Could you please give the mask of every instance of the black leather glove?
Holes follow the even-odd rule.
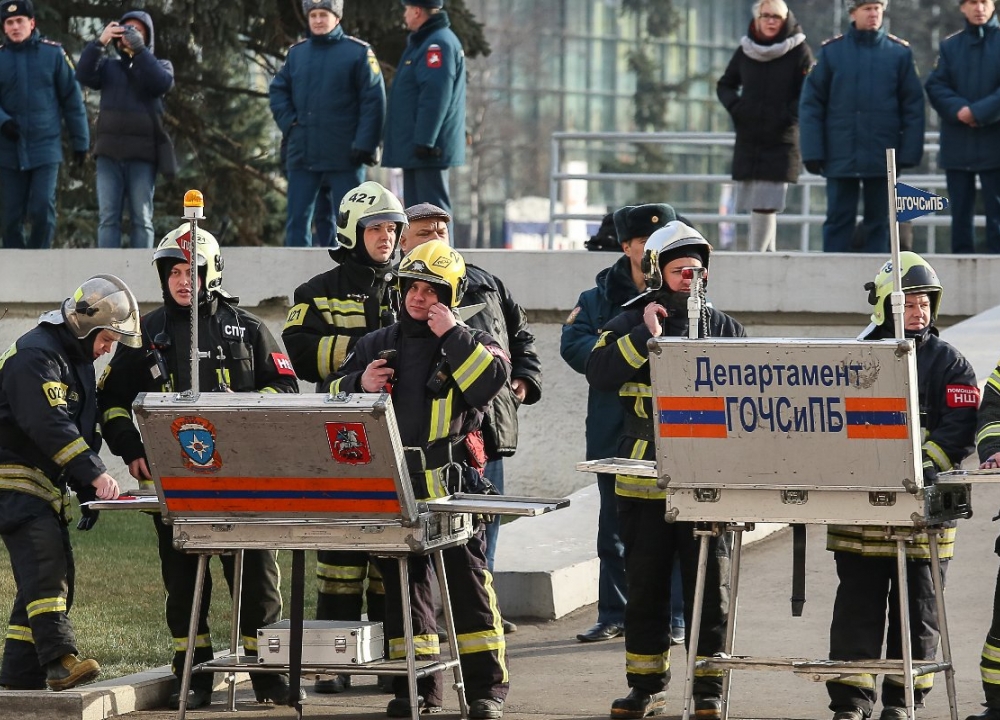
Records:
[[[86,162],[88,155],[88,151],[74,151],[74,162],[76,166],[80,167]]]
[[[20,138],[20,131],[19,124],[14,120],[9,120],[0,125],[0,134],[11,142],[18,142]]]
[[[432,146],[420,145],[416,145],[414,151],[416,158],[422,160],[435,159],[441,157],[443,153],[441,149]]]
[[[99,517],[100,511],[88,509],[89,507],[81,505],[81,517],[77,525],[77,529],[81,531],[88,531],[94,527]]]
[[[145,49],[146,45],[141,32],[135,27],[131,25],[126,25],[123,30],[123,39],[135,55]]]
[[[357,149],[352,149],[350,153],[350,158],[352,165],[359,165],[363,164],[371,167],[376,165],[377,163],[376,159],[373,154],[363,150]]]
[[[822,161],[816,160],[809,160],[804,162],[805,169],[810,173],[816,175],[822,175],[824,167]]]
[[[923,467],[923,476],[924,486],[927,487],[935,485],[938,479],[938,470],[931,464],[925,464]]]

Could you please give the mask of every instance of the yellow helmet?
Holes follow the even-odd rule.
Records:
[[[337,237],[340,247],[353,251],[358,245],[359,239],[363,239],[364,228],[370,225],[387,221],[396,222],[396,231],[397,243],[403,229],[407,224],[407,218],[401,202],[388,190],[377,182],[367,181],[346,193],[341,201],[337,221]]]
[[[114,275],[98,275],[88,279],[72,295],[63,302],[61,309],[42,314],[38,323],[55,324],[65,324],[75,337],[82,340],[96,330],[108,330],[116,334],[118,341],[130,347],[137,348],[142,346],[139,309],[135,296],[124,282]]]
[[[219,244],[215,237],[210,233],[199,227],[197,234],[197,260],[199,271],[204,267],[205,273],[203,281],[205,291],[221,290],[222,280],[222,272],[224,265]],[[184,252],[179,243],[189,239],[191,229],[190,223],[186,222],[162,238],[154,252],[153,259],[154,264],[167,259],[184,262],[189,262],[188,256]],[[157,265],[160,272],[162,282],[164,277],[163,268]]]
[[[926,293],[931,301],[931,322],[936,321],[942,298],[943,288],[933,267],[918,254],[910,251],[902,251],[900,255],[901,288],[904,294]],[[869,291],[868,302],[875,307],[870,317],[873,324],[880,326],[885,324],[887,317],[891,314],[890,297],[893,290],[892,261],[888,260],[882,267],[874,281],[866,284],[865,289]]]
[[[415,248],[404,257],[400,264],[398,272],[400,294],[405,294],[404,279],[419,280],[448,287],[451,295],[449,305],[453,308],[458,307],[467,286],[466,266],[463,257],[445,242],[440,240],[433,240],[422,244]]]

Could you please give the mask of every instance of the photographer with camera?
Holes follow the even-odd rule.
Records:
[[[190,224],[186,222],[162,239],[153,255],[165,304],[142,317],[142,348],[116,352],[100,381],[98,399],[103,435],[111,451],[123,458],[140,487],[151,487],[151,477],[142,440],[132,418],[131,406],[139,392],[181,392],[191,388],[190,316],[192,303],[191,268],[182,246],[189,240]],[[199,387],[208,392],[295,393],[299,388],[290,362],[261,319],[236,306],[239,300],[222,289],[223,260],[216,237],[201,229],[197,231],[198,311],[198,349],[208,355],[199,364]],[[154,514],[162,572],[167,592],[166,613],[175,651],[172,663],[177,688],[168,701],[173,710],[179,706],[180,677],[185,663],[191,607],[196,577],[197,556],[173,548],[172,529]],[[247,656],[257,656],[257,629],[281,619],[282,602],[278,586],[279,574],[274,551],[245,550],[243,564],[243,592],[240,613],[240,631]],[[250,677],[257,701],[286,705],[290,696],[287,675],[254,674]],[[193,663],[211,661],[214,656],[207,620],[211,597],[211,577],[206,578]],[[194,674],[186,708],[194,709],[210,704],[213,684],[212,673]],[[233,577],[233,556],[220,557],[230,591]]]
[[[131,248],[150,248],[153,243],[153,196],[157,172],[169,176],[175,172],[172,146],[163,129],[163,96],[174,86],[173,64],[154,56],[154,27],[150,15],[144,11],[134,10],[124,14],[120,20],[107,25],[97,40],[90,42],[81,53],[76,72],[80,84],[100,92],[100,111],[96,121],[94,153],[97,167],[96,185],[99,208],[98,248],[118,248],[122,246],[122,214],[127,205],[130,222],[129,243]]]

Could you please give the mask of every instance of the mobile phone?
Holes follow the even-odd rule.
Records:
[[[386,349],[378,352],[376,357],[379,359],[383,359],[387,361],[387,364],[391,364],[396,358],[397,354],[397,350],[393,349]]]

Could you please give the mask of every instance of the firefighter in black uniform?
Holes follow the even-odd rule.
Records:
[[[152,257],[163,289],[164,305],[142,318],[142,348],[118,350],[101,379],[99,398],[103,434],[111,450],[127,463],[131,474],[142,486],[152,487],[145,451],[131,413],[132,402],[140,392],[180,392],[191,388],[190,308],[192,303],[190,267],[180,246],[191,227],[187,222],[161,239]],[[262,321],[236,305],[239,300],[222,290],[223,261],[217,241],[209,232],[197,231],[197,258],[199,278],[199,348],[209,355],[199,363],[199,386],[202,391],[227,392],[298,392],[292,365]],[[172,544],[172,529],[154,513],[163,580],[167,591],[166,614],[175,649],[172,665],[178,689],[169,699],[172,709],[179,705],[180,675],[183,671],[198,556],[176,550]],[[274,551],[245,550],[240,630],[247,655],[257,654],[257,629],[280,619],[281,609],[277,566]],[[287,704],[289,691],[286,675],[253,674],[251,678],[257,701]],[[211,595],[211,576],[206,577],[193,663],[209,662],[214,657],[207,619]],[[213,680],[211,672],[194,674],[187,708],[201,707],[210,703]],[[233,557],[225,555],[221,557],[227,583],[232,584]]]
[[[388,289],[392,261],[401,233],[407,222],[403,207],[394,195],[378,183],[369,181],[347,193],[341,202],[337,225],[338,247],[328,252],[340,265],[314,277],[297,288],[282,336],[298,378],[318,383],[337,370],[360,337],[395,322],[395,314],[390,307]],[[344,551],[319,551],[317,555],[317,620],[359,620],[366,602],[369,621],[382,621],[385,616],[385,591],[376,564],[370,561],[367,553]],[[318,679],[313,688],[318,693],[340,693],[350,685],[350,675],[337,675],[330,679]]]
[[[1000,466],[1000,362],[985,384],[981,405],[978,413],[976,442],[981,469],[999,470]],[[985,695],[985,710],[978,714],[970,716],[966,720],[1000,720],[1000,574],[998,574],[993,607],[991,625],[983,647],[980,664],[981,678]],[[1000,536],[995,544],[995,551],[1000,555]]]
[[[129,288],[115,276],[103,275],[89,279],[57,310],[41,315],[37,327],[25,334],[0,355],[0,533],[9,554],[17,590],[9,620],[0,675],[0,687],[16,690],[64,690],[95,679],[101,670],[96,660],[78,658],[73,630],[68,617],[74,593],[74,565],[68,529],[68,485],[82,501],[118,498],[119,488],[101,460],[94,362],[117,342],[139,346],[139,307]],[[97,513],[85,511],[77,528],[88,531],[96,520]]]
[[[508,381],[511,363],[502,349],[491,336],[458,323],[455,313],[467,284],[464,259],[444,242],[435,239],[416,248],[403,259],[398,270],[402,302],[399,323],[364,336],[328,385],[331,392],[376,392],[389,387],[416,497],[420,499],[445,497],[461,488],[474,493],[489,489],[479,470],[486,456],[467,436],[479,427],[486,406]],[[491,576],[486,567],[483,522],[479,522],[469,543],[443,551],[451,596],[456,599],[455,620],[470,718],[501,718],[509,685],[504,634]],[[431,588],[432,568],[430,557],[417,555],[409,559],[416,652],[419,658],[437,658],[440,653]],[[380,563],[387,592],[386,632],[392,659],[406,657],[398,568],[395,559]],[[418,681],[421,713],[441,711],[443,678],[437,673]],[[389,717],[411,717],[405,677],[395,678],[396,697],[386,707]]]
[[[939,338],[934,323],[940,307],[943,289],[933,268],[916,253],[902,252],[900,256],[904,310],[904,335],[915,340],[924,484],[934,484],[938,473],[958,467],[973,448],[979,392],[974,369],[956,349]],[[839,580],[830,633],[830,659],[835,660],[880,659],[884,640],[888,659],[902,658],[898,604],[896,542],[886,537],[884,526],[829,526],[826,549],[833,551]],[[914,660],[930,660],[936,656],[939,633],[931,571],[928,535],[921,533],[906,545],[912,652]],[[873,674],[847,674],[826,683],[835,720],[863,720],[871,715],[876,698],[876,682]],[[886,339],[895,337],[890,295],[893,289],[891,260],[865,288],[874,307],[869,326],[860,339]],[[906,720],[904,677],[889,673],[883,678],[881,720]],[[955,523],[948,523],[938,541],[943,575],[954,550]],[[919,707],[933,684],[933,673],[914,678],[914,700]],[[888,605],[888,637],[885,631]]]
[[[612,702],[611,718],[640,718],[660,713],[665,706],[669,679],[671,573],[675,555],[679,558],[685,597],[685,621],[690,628],[698,560],[698,540],[693,522],[667,523],[664,519],[666,492],[656,486],[656,478],[616,475],[616,491],[629,597],[625,613],[626,678],[630,689],[628,696]],[[697,231],[676,219],[651,234],[645,245],[643,264],[647,291],[628,304],[632,307],[607,322],[588,360],[586,370],[587,381],[597,389],[617,391],[625,408],[625,425],[619,444],[619,457],[649,460],[655,459],[653,408],[647,342],[654,336],[686,336],[689,331],[687,305],[692,281],[685,277],[687,268],[708,268],[711,246]],[[697,656],[709,657],[723,650],[729,601],[729,546],[725,537],[711,538]],[[701,720],[721,717],[721,672],[697,670],[693,689],[696,715]],[[699,337],[744,337],[744,329],[736,320],[713,308],[705,307],[699,329]]]

